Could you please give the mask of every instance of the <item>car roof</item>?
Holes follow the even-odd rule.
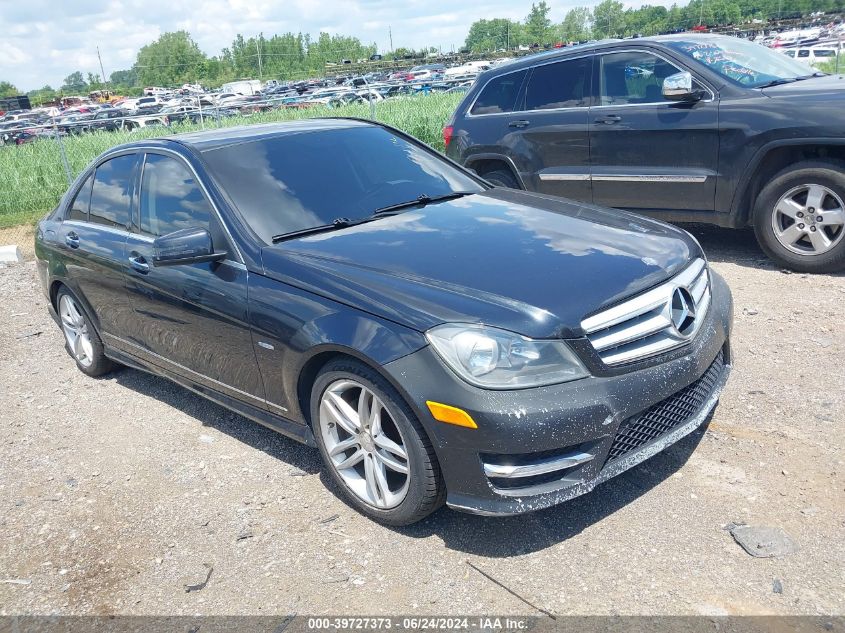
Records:
[[[713,42],[735,38],[723,35],[682,32],[684,33],[671,34],[625,39],[605,39],[542,52],[518,58],[485,71],[481,76],[486,77],[495,76],[503,72],[509,72],[526,68],[530,68],[542,62],[559,58],[564,58],[577,53],[598,51],[608,49],[633,46],[650,43],[664,45],[679,42]],[[484,62],[467,62],[472,63],[486,63]]]
[[[191,147],[201,152],[205,152],[237,144],[264,139],[283,137],[288,135],[327,130],[347,129],[373,126],[377,124],[361,120],[344,118],[314,118],[286,122],[239,126],[193,132],[155,139],[163,143],[170,141]],[[150,140],[127,144],[121,147],[130,148],[140,145],[149,145]]]

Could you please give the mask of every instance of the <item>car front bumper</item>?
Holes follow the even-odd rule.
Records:
[[[645,460],[689,434],[706,421],[714,409],[731,370],[730,334],[733,317],[732,295],[723,279],[712,271],[712,302],[702,327],[686,349],[661,363],[617,375],[593,376],[568,383],[539,388],[508,391],[483,390],[467,384],[447,369],[429,346],[386,365],[386,370],[411,404],[433,443],[447,487],[447,504],[455,509],[486,515],[512,515],[542,509],[591,491],[595,486]],[[466,410],[478,425],[477,430],[436,422],[425,404],[429,399]]]

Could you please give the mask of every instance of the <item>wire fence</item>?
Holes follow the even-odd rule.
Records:
[[[394,126],[439,149],[443,149],[442,128],[464,95],[460,93],[426,93],[421,90],[420,94],[337,106],[296,104],[280,105],[278,100],[252,101],[236,112],[224,108],[206,107],[182,113],[172,119],[156,114],[105,119],[102,124],[114,129],[92,129],[90,121],[74,126],[44,125],[27,127],[23,143],[0,145],[0,246],[17,244],[26,256],[32,256],[33,228],[38,219],[56,207],[69,185],[98,155],[117,145],[146,138],[165,137],[196,130],[287,121],[315,117],[352,117],[372,119]]]

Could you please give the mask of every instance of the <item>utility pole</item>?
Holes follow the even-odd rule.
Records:
[[[105,74],[99,48],[97,45],[96,49],[100,66],[101,70],[102,82],[105,86],[107,80]]]
[[[390,46],[391,54],[394,50],[393,45],[392,34],[392,30],[390,26],[389,27],[389,36]]]
[[[259,79],[263,78],[262,68],[261,51],[258,37],[256,40],[256,46],[258,62],[259,75]]]

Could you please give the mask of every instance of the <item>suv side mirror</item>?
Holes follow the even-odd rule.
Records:
[[[663,97],[668,100],[679,101],[699,101],[703,96],[702,90],[694,90],[692,75],[688,72],[680,72],[665,78],[663,82],[662,91]]]
[[[159,267],[216,261],[226,257],[227,252],[214,252],[212,238],[208,230],[204,228],[189,228],[176,231],[159,237],[153,241],[153,265]]]

